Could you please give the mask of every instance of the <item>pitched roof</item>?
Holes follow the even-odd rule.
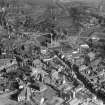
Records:
[[[93,33],[91,37],[94,36],[99,38],[102,39],[104,38],[105,40],[105,33],[96,32],[94,33]]]

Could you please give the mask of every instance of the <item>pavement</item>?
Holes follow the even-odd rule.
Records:
[[[0,95],[0,105],[16,105],[18,103],[15,101],[10,99],[10,96],[18,91],[16,90],[12,92],[6,94]]]
[[[76,98],[74,98],[74,99],[70,101],[70,105],[78,105],[80,102],[81,101]]]

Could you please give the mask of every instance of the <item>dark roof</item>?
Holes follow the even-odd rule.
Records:
[[[48,40],[51,41],[49,40],[51,39],[45,36],[41,36],[37,37],[37,39],[40,43],[41,42]]]

